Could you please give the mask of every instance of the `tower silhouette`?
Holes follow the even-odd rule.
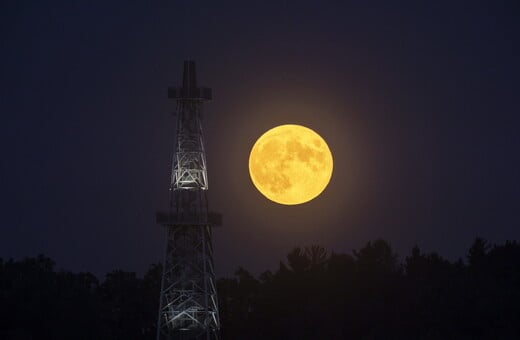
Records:
[[[218,339],[219,325],[218,305],[213,264],[212,233],[212,226],[221,224],[221,215],[209,213],[207,198],[208,183],[202,124],[201,117],[203,102],[212,99],[211,88],[197,87],[195,61],[184,61],[183,83],[181,87],[168,87],[168,97],[176,101],[177,127],[170,188],[170,212],[157,212],[157,222],[166,227],[167,241],[161,288],[157,335],[157,340],[184,339]]]

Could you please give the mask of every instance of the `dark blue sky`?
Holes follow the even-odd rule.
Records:
[[[180,84],[183,60],[191,57],[197,60],[199,83],[213,88],[215,100],[206,106],[205,128],[209,166],[210,207],[223,213],[225,226],[215,231],[216,274],[229,275],[239,264],[255,272],[274,267],[294,245],[320,244],[335,251],[348,251],[376,238],[387,238],[404,257],[415,244],[454,259],[463,256],[476,235],[494,242],[520,238],[520,197],[519,4],[514,1],[465,2],[360,2],[288,1],[231,2],[190,1],[122,2],[62,1],[7,1],[0,5],[1,216],[0,257],[24,257],[42,252],[56,260],[60,268],[101,273],[117,268],[141,272],[151,263],[162,260],[165,234],[154,222],[156,210],[167,207],[170,163],[174,134],[173,102],[167,100],[166,87]],[[313,128],[327,140],[335,158],[334,176],[324,194],[309,203],[296,207],[279,206],[263,198],[251,184],[247,170],[249,151],[256,138],[269,128],[282,123],[297,123]]]

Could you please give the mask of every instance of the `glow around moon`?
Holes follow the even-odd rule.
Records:
[[[249,170],[252,181],[256,188],[267,198],[278,203],[288,205],[294,205],[307,202],[318,196],[327,186],[332,175],[333,167],[333,160],[331,152],[324,139],[318,134],[309,128],[299,125],[288,124],[278,126],[269,130],[259,137],[251,151],[249,161]]]

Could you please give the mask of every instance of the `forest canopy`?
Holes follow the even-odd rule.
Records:
[[[238,268],[233,277],[219,279],[217,283],[222,337],[227,339],[520,339],[520,246],[515,240],[493,246],[478,237],[468,249],[466,259],[452,262],[434,252],[426,253],[415,247],[401,261],[388,242],[381,240],[371,241],[351,253],[335,253],[317,245],[293,248],[274,271],[267,270],[256,277],[244,268]],[[55,263],[45,255],[19,260],[0,260],[0,339],[153,339],[155,335],[162,265],[152,264],[142,278],[131,272],[117,270],[107,273],[102,281],[90,273],[76,273],[55,270]]]

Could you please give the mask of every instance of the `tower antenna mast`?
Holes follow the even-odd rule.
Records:
[[[157,223],[166,227],[167,241],[163,270],[157,331],[157,340],[186,339],[218,339],[219,325],[218,303],[213,262],[212,233],[212,226],[221,224],[221,215],[209,212],[207,198],[208,182],[204,141],[201,120],[203,102],[212,99],[211,88],[197,87],[195,61],[189,60],[184,62],[183,83],[181,87],[168,87],[168,97],[176,101],[177,126],[170,187],[170,212],[157,212]]]

